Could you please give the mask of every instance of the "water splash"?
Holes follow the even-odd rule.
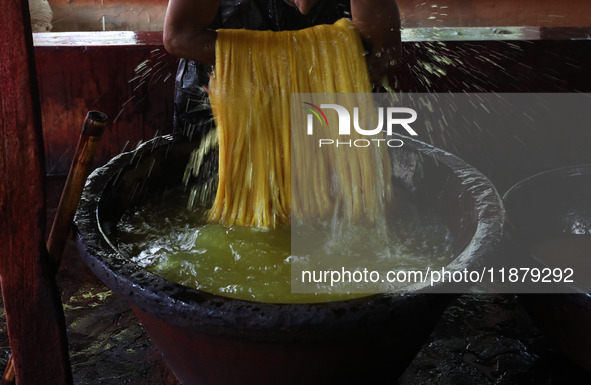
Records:
[[[134,70],[134,76],[127,81],[131,87],[131,96],[122,104],[121,108],[114,118],[113,122],[117,121],[123,112],[127,109],[134,111],[143,103],[153,88],[160,84],[165,83],[172,77],[173,71],[176,71],[176,67],[171,65],[169,61],[164,60],[169,54],[162,48],[157,48],[150,51],[149,57],[136,66]]]
[[[183,184],[191,189],[187,203],[187,209],[192,210],[196,207],[204,207],[211,204],[217,190],[218,181],[217,176],[217,165],[218,135],[216,129],[211,129],[205,135],[201,141],[199,147],[193,150],[184,172],[183,179]]]

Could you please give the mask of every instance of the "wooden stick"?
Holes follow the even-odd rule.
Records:
[[[5,370],[3,378],[2,385],[14,385],[15,383],[15,374],[14,361],[12,355],[9,359],[7,366]]]
[[[89,111],[85,119],[72,164],[70,168],[48,239],[47,246],[50,258],[57,268],[60,265],[62,255],[71,230],[71,226],[82,192],[84,186],[89,173],[92,160],[96,152],[101,137],[104,131],[108,117],[104,113],[97,111]]]

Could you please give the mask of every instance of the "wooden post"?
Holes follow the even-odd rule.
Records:
[[[0,273],[5,311],[17,385],[51,384],[60,385],[72,383],[67,347],[66,331],[63,311],[51,264],[44,241],[45,229],[45,207],[43,151],[40,110],[31,32],[27,1],[0,0],[0,23],[3,33],[0,42]]]

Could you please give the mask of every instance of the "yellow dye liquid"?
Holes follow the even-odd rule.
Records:
[[[171,191],[168,199],[158,203],[150,203],[123,216],[117,227],[119,248],[135,263],[169,280],[213,294],[245,300],[276,303],[305,303],[335,301],[365,296],[369,293],[291,293],[291,261],[298,256],[291,255],[291,226],[283,226],[270,230],[244,226],[228,226],[207,222],[205,210],[186,210],[187,193],[180,191]],[[388,267],[395,269],[411,269],[424,270],[429,266],[433,269],[444,267],[452,258],[450,233],[439,218],[409,202],[405,202],[388,221],[389,232],[386,246],[389,254]],[[341,254],[345,249],[349,259],[361,259],[370,230],[360,225],[347,233],[328,239],[322,237],[320,232],[310,228],[300,229],[310,250],[328,255],[335,250]]]

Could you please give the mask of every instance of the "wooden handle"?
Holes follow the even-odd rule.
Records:
[[[47,244],[48,251],[51,259],[55,266],[59,266],[66,243],[70,233],[71,226],[80,198],[85,182],[90,170],[90,165],[98,147],[99,142],[107,123],[108,117],[104,113],[97,111],[89,111],[83,124],[82,131],[60,200],[55,218],[53,222]]]
[[[2,385],[15,385],[15,374],[16,376],[14,365],[14,361],[12,356],[11,355],[7,364],[3,377]]]

